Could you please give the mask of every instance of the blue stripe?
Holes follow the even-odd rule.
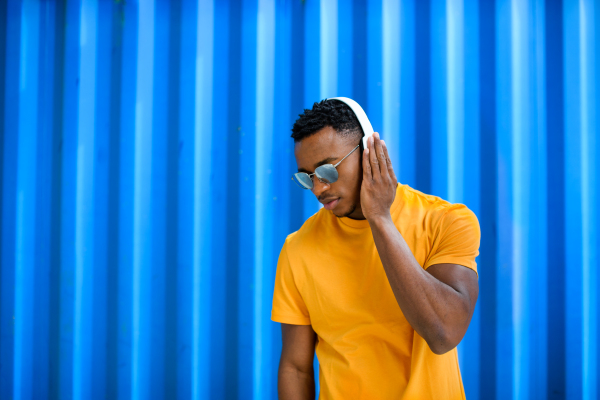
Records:
[[[15,301],[14,292],[16,252],[15,241],[16,219],[14,218],[17,204],[16,188],[18,139],[19,103],[13,100],[19,96],[19,58],[21,25],[20,10],[20,2],[13,1],[2,4],[6,7],[6,56],[3,55],[4,76],[2,76],[4,88],[3,96],[2,129],[3,149],[1,162],[2,166],[2,201],[0,213],[2,213],[0,266],[0,367],[4,371],[0,375],[0,396],[8,397],[13,395],[14,372],[14,313]]]
[[[381,29],[382,41],[382,80],[383,112],[385,116],[381,130],[381,136],[386,142],[390,159],[395,167],[395,172],[398,179],[403,175],[399,162],[400,147],[405,144],[400,142],[401,97],[400,99],[401,83],[403,76],[400,61],[403,57],[401,55],[401,16],[400,12],[401,4],[395,1],[383,1],[382,6],[382,25]]]
[[[447,20],[447,5],[445,0],[431,0],[430,9],[430,17],[431,21],[430,30],[430,77],[431,83],[430,108],[431,140],[430,144],[431,164],[430,171],[431,187],[428,191],[444,198],[448,198],[448,184],[447,177],[449,172],[448,155],[448,75],[449,71],[447,43],[448,39]]]
[[[119,333],[118,340],[119,344],[118,353],[118,386],[117,390],[119,399],[129,399],[132,395],[133,359],[132,355],[134,346],[133,329],[133,287],[134,239],[134,201],[136,113],[136,80],[137,68],[139,12],[137,4],[128,1],[118,11],[120,21],[125,17],[127,24],[121,24],[123,31],[123,40],[121,50],[121,65],[120,116],[119,173],[121,177],[119,181],[119,245],[118,298],[119,303],[118,314]]]
[[[319,68],[320,80],[319,96],[314,100],[338,96],[338,73],[340,65],[338,59],[338,0],[321,0],[319,3],[320,7],[319,18],[319,37],[320,41],[319,46],[320,55],[319,59],[320,63]]]
[[[35,209],[37,193],[36,188],[37,132],[38,128],[37,109],[38,85],[39,23],[40,25],[39,4],[33,1],[26,1],[22,3],[21,16],[21,37],[19,67],[19,98],[17,159],[15,243],[15,278],[14,343],[14,372],[13,397],[18,400],[30,398],[33,394],[33,387],[27,383],[34,380],[33,364],[35,355],[33,351],[34,335],[35,262],[36,235],[37,231]]]
[[[593,1],[581,1],[579,5],[579,35],[580,55],[579,64],[581,76],[580,80],[581,124],[581,171],[582,254],[582,282],[583,286],[582,297],[582,326],[582,383],[583,399],[598,399],[598,391],[596,383],[598,376],[597,342],[598,334],[598,300],[596,284],[597,280],[598,252],[596,245],[598,241],[597,229],[594,223],[597,219],[596,211],[597,197],[597,187],[595,161],[595,153],[598,128],[595,111],[598,107],[593,95],[596,88],[595,80],[600,79],[597,75],[596,59],[593,46],[593,36],[595,28],[593,16],[599,11]]]
[[[566,350],[567,354],[566,363],[566,394],[568,398],[582,398],[582,341],[583,337],[582,324],[582,283],[582,227],[581,166],[580,162],[581,146],[581,108],[580,87],[581,83],[580,66],[580,58],[581,50],[579,40],[579,2],[573,1],[565,1],[563,12],[563,30],[565,49],[563,56],[564,69],[565,97],[564,109],[565,117],[565,197],[566,235],[565,239],[566,255]]]
[[[95,148],[96,108],[96,64],[98,4],[92,0],[82,3],[81,12],[79,46],[80,46],[79,75],[80,82],[79,87],[76,189],[75,234],[75,285],[74,320],[73,369],[73,398],[78,399],[90,398],[92,391],[92,357],[93,328],[91,316],[93,312],[93,276],[95,256],[95,243],[94,239],[95,221],[94,193],[96,152]]]
[[[395,166],[396,175],[401,183],[416,187],[417,181],[417,175],[416,160],[421,157],[417,153],[416,141],[417,132],[416,128],[415,99],[418,87],[415,81],[416,77],[415,42],[416,38],[415,25],[415,14],[416,2],[411,0],[401,2],[400,9],[399,31],[400,39],[399,70],[400,76],[399,89],[399,106],[396,111],[399,115],[398,138],[399,149],[396,155],[397,159],[391,159]]]
[[[240,160],[239,164],[240,178],[238,205],[240,209],[240,228],[237,234],[240,245],[239,249],[238,296],[239,303],[238,326],[245,326],[244,333],[239,335],[238,372],[238,387],[239,399],[248,393],[253,393],[254,376],[258,371],[248,371],[248,366],[253,365],[254,321],[254,263],[255,241],[254,232],[255,215],[253,211],[256,206],[256,185],[254,169],[256,165],[255,153],[256,149],[256,118],[257,36],[256,18],[258,3],[254,0],[243,0],[242,5],[242,51],[240,63],[241,67],[240,110]]]
[[[511,38],[511,4],[507,1],[503,0],[496,3],[496,97],[496,115],[498,171],[498,212],[497,216],[498,226],[498,246],[497,250],[498,264],[496,272],[497,333],[496,351],[498,355],[496,369],[496,381],[505,383],[496,386],[496,395],[498,399],[511,398],[515,396],[514,389],[514,370],[515,356],[514,349],[513,288],[513,226],[514,216],[512,186],[513,172],[511,162],[513,156],[511,146],[512,112],[511,89],[512,72],[510,68],[512,64],[511,43],[507,38]]]
[[[415,122],[415,151],[418,156],[415,160],[416,177],[415,182],[415,188],[426,193],[431,193],[431,98],[431,24],[431,0],[415,1],[415,19],[420,22],[415,24],[415,45],[414,49],[415,65],[415,90],[414,94]]]
[[[325,54],[322,47],[324,45],[320,39],[325,33],[321,31],[321,11],[320,2],[312,1],[303,4],[304,12],[304,44],[303,53],[304,71],[303,102],[302,107],[308,109],[312,108],[313,104],[322,100],[325,94],[321,89],[325,83],[321,84],[321,80],[326,76],[320,74],[321,68],[327,63],[320,58]],[[303,221],[309,218],[313,215],[320,209],[321,205],[315,200],[315,196],[309,190],[303,190],[301,195],[303,204]],[[295,114],[300,114],[301,110]]]
[[[485,143],[482,137],[481,126],[481,110],[484,106],[480,104],[481,93],[479,79],[471,79],[482,75],[479,64],[480,56],[480,46],[483,41],[479,35],[468,35],[463,31],[463,66],[462,74],[464,108],[453,111],[461,114],[464,130],[462,144],[462,149],[457,149],[459,154],[454,155],[462,167],[459,175],[453,179],[461,182],[460,189],[454,192],[449,182],[450,192],[453,193],[477,215],[481,225],[483,221],[483,208],[481,180],[482,172],[480,167],[481,153],[480,149],[481,143]],[[482,319],[484,318],[482,308],[483,276],[486,272],[479,268],[480,296],[480,302],[476,307],[468,330],[459,347],[459,358],[465,391],[467,398],[480,398],[480,382],[483,375],[479,356],[482,352]],[[482,7],[477,0],[466,0],[463,5],[464,19],[464,26],[482,33],[479,13]],[[484,265],[480,256],[477,261],[479,265]],[[452,149],[452,140],[449,136],[449,145]],[[450,174],[447,179],[452,179]]]
[[[272,271],[269,267],[272,261],[272,231],[273,217],[269,211],[273,205],[272,171],[276,167],[273,162],[275,158],[273,152],[273,108],[275,104],[273,78],[275,71],[274,53],[275,37],[275,5],[267,0],[260,0],[258,4],[257,32],[256,79],[257,88],[256,97],[256,163],[254,168],[256,185],[255,231],[254,278],[254,346],[253,363],[254,369],[253,398],[271,398],[276,395],[268,383],[273,369],[270,364],[271,358],[270,302],[265,294],[266,288],[270,286]]]
[[[154,230],[152,214],[152,153],[154,136],[152,123],[153,113],[153,87],[155,8],[154,1],[139,3],[138,38],[136,84],[134,160],[133,217],[133,283],[132,295],[133,299],[132,320],[132,359],[131,396],[134,400],[148,398],[150,394],[152,349],[151,345],[152,331],[151,327],[152,281],[152,269],[153,251],[152,234]]]
[[[555,228],[547,230],[548,250],[547,254],[548,264],[547,310],[554,310],[552,317],[547,320],[548,343],[546,351],[548,355],[548,376],[547,393],[555,398],[563,397],[566,390],[566,324],[565,256],[566,215],[565,210],[565,182],[564,123],[564,76],[563,57],[564,47],[562,34],[563,30],[562,4],[558,2],[549,2],[546,6],[545,15],[546,25],[545,34],[545,54],[547,98],[547,116],[546,121],[548,142],[547,153],[548,164],[547,171],[547,185],[548,213],[546,217],[548,225]]]

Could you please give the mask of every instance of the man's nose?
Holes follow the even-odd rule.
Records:
[[[313,180],[313,187],[312,191],[318,199],[322,193],[330,188],[330,184],[323,182],[322,182],[315,176]]]

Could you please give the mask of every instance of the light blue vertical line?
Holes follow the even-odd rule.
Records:
[[[475,0],[464,0],[463,5],[463,20],[461,29],[463,38],[462,71],[464,83],[463,104],[464,109],[460,111],[464,120],[463,125],[464,133],[460,157],[462,157],[462,184],[458,201],[465,203],[477,216],[481,216],[480,193],[480,168],[481,164],[480,155],[480,116],[479,67],[480,63],[479,48],[479,2]],[[460,367],[463,379],[466,398],[480,398],[481,354],[480,338],[481,332],[481,301],[475,310],[467,332],[458,348]],[[490,274],[489,268],[485,265],[481,265],[480,274]],[[453,189],[449,189],[451,194]]]
[[[430,118],[431,122],[431,193],[448,199],[448,92],[448,54],[447,7],[447,0],[431,0],[430,17],[431,22],[430,27],[430,43],[431,49],[430,58],[431,84],[430,88],[431,108]]]
[[[275,60],[275,5],[273,0],[258,0],[256,75],[256,159],[255,177],[256,187],[255,224],[254,283],[254,335],[253,364],[254,368],[253,385],[253,399],[270,399],[276,394],[271,392],[268,375],[272,370],[270,364],[272,359],[271,354],[270,305],[271,288],[266,283],[270,281],[265,272],[270,271],[269,265],[272,261],[272,234],[273,230],[270,209],[270,202],[272,198],[271,173],[273,154],[273,123]]]
[[[584,239],[582,235],[583,216],[582,211],[582,174],[581,167],[582,147],[581,95],[580,56],[580,9],[578,0],[564,0],[563,5],[563,29],[564,51],[563,59],[564,71],[564,101],[565,123],[564,137],[565,159],[565,245],[566,255],[565,276],[566,314],[565,318],[566,344],[566,398],[583,398],[583,318],[583,263],[582,244]]]
[[[76,195],[75,248],[75,287],[74,320],[73,373],[73,399],[86,399],[91,397],[92,363],[93,330],[91,317],[92,313],[93,286],[92,279],[94,264],[94,182],[95,134],[96,64],[98,3],[94,0],[84,0],[80,12],[80,50],[79,71],[80,83],[79,88]]]
[[[182,400],[192,398],[192,332],[193,328],[192,313],[194,289],[193,285],[194,237],[194,185],[195,123],[196,69],[197,21],[197,1],[187,0],[182,3],[181,14],[181,31],[180,75],[178,82],[180,88],[179,107],[179,144],[180,148],[179,159],[178,188],[178,259],[177,268],[178,292],[177,296],[178,314],[178,348],[188,349],[177,357],[177,399]]]
[[[395,0],[383,0],[382,5],[382,54],[383,64],[382,81],[383,103],[383,129],[381,133],[384,140],[397,177],[402,174],[399,161],[400,137],[400,82],[402,70],[400,61],[401,55],[401,38],[400,2]]]
[[[383,126],[383,108],[382,104],[383,100],[382,91],[383,68],[382,64],[383,60],[382,53],[382,32],[381,28],[382,8],[381,0],[366,0],[367,38],[367,103],[362,105],[366,112],[375,131],[380,133]]]
[[[34,381],[34,373],[35,355],[33,351],[34,328],[33,321],[34,315],[35,249],[36,225],[35,221],[36,187],[38,111],[37,107],[38,95],[38,73],[39,27],[40,19],[38,2],[30,0],[22,2],[21,17],[21,33],[19,87],[19,114],[17,160],[15,248],[15,294],[14,329],[14,354],[13,397],[18,400],[31,398]]]
[[[497,247],[496,293],[495,304],[497,312],[496,353],[496,399],[507,399],[513,397],[514,340],[513,333],[514,324],[513,315],[513,291],[512,244],[513,226],[512,167],[511,133],[512,109],[511,78],[512,74],[511,63],[512,58],[511,47],[511,3],[507,0],[498,0],[495,4],[495,20],[496,26],[495,33],[496,93],[496,122],[498,198],[496,221],[498,230]]]
[[[446,55],[447,62],[446,73],[447,77],[446,82],[447,148],[447,166],[446,175],[448,192],[447,199],[453,203],[465,203],[465,198],[463,190],[464,172],[464,143],[465,131],[464,117],[465,109],[464,88],[465,84],[464,67],[464,0],[446,0],[446,11],[445,15],[446,31]],[[457,350],[460,361],[464,360],[463,346],[458,346]]]
[[[580,87],[581,153],[581,167],[582,252],[583,286],[582,290],[583,324],[582,369],[583,399],[588,400],[596,399],[598,395],[597,390],[598,369],[597,350],[598,340],[597,317],[597,283],[598,250],[596,246],[597,241],[596,212],[597,199],[596,195],[597,185],[595,173],[595,150],[598,133],[595,120],[597,112],[595,99],[596,77],[594,45],[594,16],[597,11],[593,1],[587,0],[579,0],[579,43],[580,49],[579,60]]]
[[[464,0],[446,0],[446,43],[447,65],[447,138],[448,166],[447,170],[448,190],[448,201],[464,203],[464,163],[465,107],[464,88],[465,84],[464,65]]]
[[[133,284],[134,237],[135,161],[135,142],[137,69],[137,60],[138,5],[132,2],[122,5],[123,16],[127,22],[123,26],[123,33],[120,52],[121,62],[119,68],[121,86],[120,90],[119,131],[120,136],[119,147],[119,180],[118,184],[119,200],[118,213],[119,217],[118,280],[118,353],[117,357],[119,368],[117,377],[118,393],[118,400],[129,400],[132,394],[133,352],[132,346],[134,337],[132,333],[133,323],[133,298],[132,294]]]
[[[320,0],[320,49],[320,99],[338,96],[338,80],[337,76],[338,66],[338,0]],[[313,48],[308,51],[315,51]]]
[[[335,71],[336,75],[337,85],[336,90],[337,96],[348,97],[353,98],[353,87],[355,82],[354,71],[354,61],[357,54],[354,48],[354,4],[351,2],[343,2],[341,7],[336,3],[337,12],[336,16],[337,20],[337,66]],[[279,59],[281,55],[276,56]]]
[[[530,178],[530,140],[531,130],[529,118],[531,97],[529,77],[530,63],[529,53],[527,45],[530,41],[528,22],[530,18],[527,1],[522,0],[511,0],[511,68],[512,72],[511,89],[511,104],[512,108],[511,137],[513,173],[512,178],[512,197],[514,215],[512,264],[513,272],[513,321],[514,325],[513,394],[516,399],[528,398],[530,377],[529,370],[530,323],[529,314],[528,277],[529,265],[529,220]]]
[[[211,228],[212,224],[210,187],[212,139],[212,113],[214,34],[214,4],[212,0],[200,0],[198,6],[198,18],[196,44],[195,116],[194,139],[194,163],[193,256],[192,357],[192,399],[210,398],[211,372],[209,363],[210,355],[210,329],[211,285],[212,247]]]
[[[547,374],[548,368],[540,368],[535,366],[547,365],[548,341],[548,303],[547,235],[534,234],[537,232],[547,232],[547,178],[546,89],[545,18],[545,2],[541,0],[535,0],[533,4],[535,8],[535,14],[533,19],[535,26],[533,32],[536,44],[532,82],[535,86],[536,95],[532,115],[532,134],[536,133],[531,142],[532,152],[536,155],[531,159],[532,178],[530,203],[535,208],[531,211],[532,253],[530,259],[536,260],[537,268],[529,274],[536,279],[530,279],[530,312],[532,328],[531,335],[536,339],[531,342],[531,376],[530,393],[535,392],[541,398],[547,398]]]
[[[305,3],[304,8],[304,103],[305,108],[312,109],[313,103],[322,100],[321,84],[323,64],[321,60],[321,46],[324,45],[322,39],[324,32],[321,32],[321,3],[316,1],[310,1]],[[300,195],[303,196],[303,218],[306,220],[316,213],[322,206],[315,198],[314,194],[310,191],[304,189]],[[298,110],[293,115],[299,114],[304,110]]]
[[[147,399],[150,395],[151,379],[151,332],[150,327],[151,309],[150,284],[151,286],[152,246],[151,195],[152,146],[153,84],[154,45],[154,1],[139,1],[138,28],[137,76],[135,118],[134,161],[133,259],[132,318],[132,378],[131,395],[134,400]]]
[[[397,158],[392,160],[397,177],[401,183],[416,187],[416,146],[415,115],[415,100],[416,96],[415,87],[415,28],[415,0],[402,0],[400,7],[400,37],[399,72],[400,76],[399,85],[399,112],[398,131],[398,145],[397,154]],[[391,133],[386,131],[386,138]]]

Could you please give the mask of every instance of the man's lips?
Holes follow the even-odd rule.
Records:
[[[323,204],[325,209],[330,210],[331,210],[336,207],[339,201],[339,198],[336,198],[332,199],[326,199],[321,203]]]

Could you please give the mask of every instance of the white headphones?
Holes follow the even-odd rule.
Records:
[[[364,133],[363,142],[363,149],[367,149],[367,141],[369,137],[373,135],[374,131],[370,122],[361,106],[355,101],[349,98],[343,97],[337,97],[333,98],[328,98],[328,100],[337,100],[342,102],[348,105],[352,110],[356,116],[361,126]]]

